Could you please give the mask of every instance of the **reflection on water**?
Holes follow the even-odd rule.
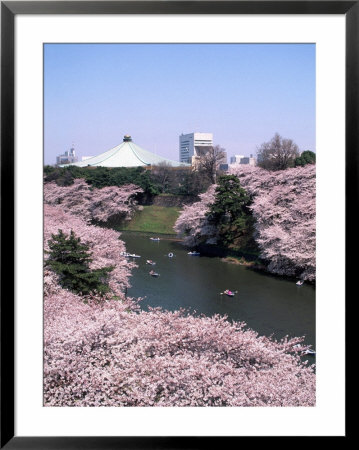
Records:
[[[211,316],[215,314],[227,315],[229,320],[242,321],[261,335],[272,335],[278,339],[288,335],[292,337],[305,335],[305,343],[310,344],[315,348],[315,288],[310,285],[296,286],[295,282],[264,274],[245,267],[224,262],[219,257],[191,256],[187,254],[189,250],[171,237],[162,237],[159,242],[150,240],[151,235],[123,232],[121,237],[126,243],[127,251],[142,256],[135,260],[139,267],[134,270],[130,281],[132,285],[127,294],[136,297],[146,297],[140,304],[143,309],[160,306],[165,309],[174,310],[185,308],[197,313]],[[226,289],[238,292],[233,298],[219,294]],[[161,275],[157,279],[148,274],[152,268]],[[147,259],[155,261],[157,265],[151,266],[146,264]],[[174,253],[173,259],[168,257],[168,253]]]

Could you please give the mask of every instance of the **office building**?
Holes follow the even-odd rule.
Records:
[[[183,134],[179,135],[179,162],[184,163],[192,164],[193,159],[202,155],[205,154],[208,149],[213,146],[213,133],[207,133],[193,132],[195,133]]]

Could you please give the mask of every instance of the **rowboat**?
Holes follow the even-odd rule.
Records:
[[[298,286],[302,286],[304,284],[304,280],[300,280],[296,282],[297,287]]]
[[[230,297],[234,297],[234,295],[239,291],[231,291],[227,289],[228,290],[226,290],[222,293],[219,294],[222,295],[226,295]]]
[[[303,354],[311,355],[315,355],[316,353],[313,349],[307,348],[307,349],[303,351]],[[293,348],[300,350],[302,349],[302,345],[301,344],[297,344],[293,346],[295,347]]]
[[[121,256],[130,257],[139,258],[142,256],[134,254],[133,254],[126,252],[121,252],[120,254]]]
[[[153,261],[151,260],[150,260],[146,260],[146,264],[153,265],[157,264]]]
[[[149,272],[150,275],[154,277],[158,277],[159,275],[159,273],[155,272],[152,270]]]

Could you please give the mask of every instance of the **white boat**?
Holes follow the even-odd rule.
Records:
[[[152,269],[149,273],[151,276],[155,277],[159,277],[160,274],[156,272],[155,273]]]
[[[188,255],[195,256],[200,256],[200,253],[195,251],[191,251],[193,252],[188,252]]]
[[[135,258],[140,258],[141,256],[140,255],[132,254],[128,254],[128,256]]]
[[[160,238],[156,237],[158,238],[151,237],[150,240],[155,241],[160,241]]]
[[[302,286],[304,284],[304,280],[300,280],[296,282],[297,287],[298,286]]]
[[[146,260],[146,264],[153,265],[157,264],[153,261],[151,260],[150,260]]]
[[[313,350],[311,349],[307,349],[303,351],[303,354],[314,355],[317,353]],[[294,349],[295,348],[299,350],[301,350],[302,346],[302,344],[298,344],[294,345]]]

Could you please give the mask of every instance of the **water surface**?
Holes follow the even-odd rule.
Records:
[[[128,295],[136,297],[145,297],[141,304],[142,309],[160,306],[164,309],[173,311],[183,307],[197,313],[211,316],[215,314],[227,315],[229,320],[242,321],[261,335],[272,336],[279,339],[287,335],[291,337],[305,336],[305,343],[310,344],[315,348],[315,288],[311,285],[296,286],[295,281],[284,279],[253,270],[246,267],[225,262],[220,257],[190,256],[186,253],[190,251],[172,237],[162,237],[158,243],[148,239],[154,235],[126,232],[122,232],[121,235],[126,244],[127,251],[141,255],[140,259],[134,259],[138,265],[130,280],[132,286],[128,291]],[[219,294],[226,289],[239,292],[233,298]],[[153,269],[161,275],[157,278],[151,277],[148,272]],[[156,266],[151,266],[146,264],[147,259],[155,260]],[[168,257],[168,253],[174,253],[173,259]]]

